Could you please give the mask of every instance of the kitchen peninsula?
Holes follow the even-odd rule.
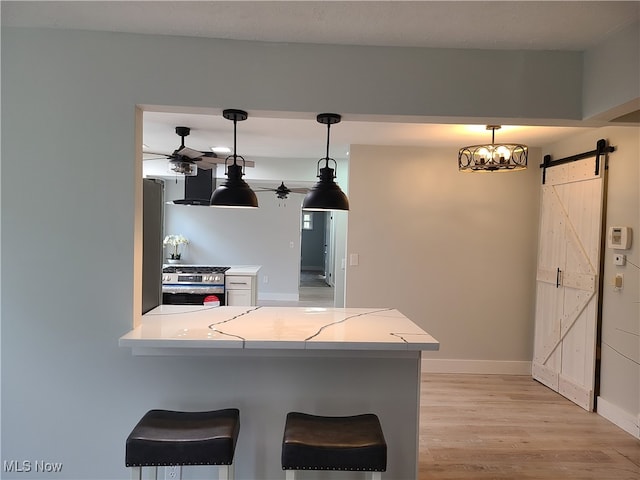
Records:
[[[236,473],[238,478],[284,478],[279,462],[285,415],[290,411],[337,416],[371,412],[379,416],[388,445],[388,471],[383,477],[395,480],[417,479],[421,350],[438,350],[439,342],[395,309],[271,307],[210,307],[177,305],[162,305],[143,315],[141,324],[120,338],[119,346],[132,348],[133,355],[159,355],[200,356],[202,362],[211,362],[211,375],[201,381],[214,387],[207,395],[209,409],[236,407],[241,411],[241,427],[236,454]],[[184,391],[184,401],[171,405],[150,405],[149,408],[166,408],[189,410],[194,401],[192,392]],[[304,478],[327,478],[325,473],[305,472]]]

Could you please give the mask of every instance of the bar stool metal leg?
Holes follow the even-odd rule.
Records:
[[[218,466],[218,480],[231,480],[236,477],[234,477],[234,471],[233,464],[229,465],[222,465]]]
[[[163,467],[164,476],[158,476],[158,467],[131,467],[131,480],[164,480],[167,476],[166,471],[167,467]],[[217,466],[217,480],[234,480],[234,464],[231,465],[223,465]],[[177,465],[177,476],[171,478],[178,480],[182,480],[182,467]]]
[[[140,467],[130,467],[131,476],[131,480],[141,480],[142,478],[142,468]]]
[[[285,480],[296,480],[296,470],[285,470]],[[367,472],[371,475],[367,475],[370,479],[371,480],[382,480],[382,473],[380,472]]]

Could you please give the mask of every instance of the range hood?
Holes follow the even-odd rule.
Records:
[[[214,186],[213,175],[214,169],[209,169],[199,168],[196,176],[185,176],[185,194],[183,199],[175,200],[172,202],[177,205],[204,206],[210,206],[210,201]]]

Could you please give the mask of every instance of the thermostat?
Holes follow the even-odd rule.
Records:
[[[610,227],[608,233],[607,244],[609,248],[621,250],[626,250],[631,247],[632,233],[631,227]]]

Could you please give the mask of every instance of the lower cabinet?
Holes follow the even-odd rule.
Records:
[[[253,306],[257,305],[257,292],[256,277],[250,276],[231,275],[225,277],[226,306]]]

